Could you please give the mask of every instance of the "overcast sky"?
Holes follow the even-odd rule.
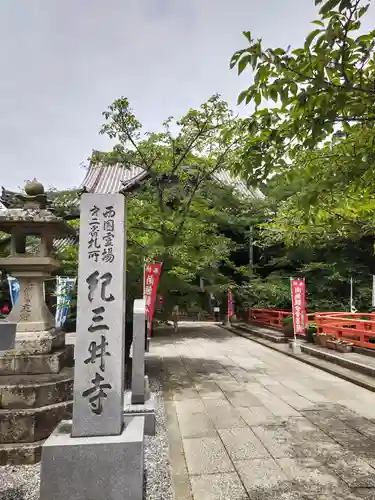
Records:
[[[239,76],[227,66],[234,51],[246,45],[241,31],[248,30],[272,47],[300,46],[310,28],[310,21],[315,18],[314,0],[0,0],[0,48],[1,66],[0,89],[0,184],[10,189],[15,189],[34,176],[47,186],[66,188],[80,185],[85,173],[80,164],[85,161],[93,149],[108,150],[108,142],[98,134],[102,123],[102,111],[115,99],[122,95],[127,96],[138,117],[148,130],[157,129],[162,121],[170,115],[179,117],[218,91],[234,108],[238,94],[247,84],[250,75]]]

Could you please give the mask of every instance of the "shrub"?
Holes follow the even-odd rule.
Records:
[[[283,321],[283,331],[285,336],[289,338],[291,338],[294,336],[294,332],[293,317],[291,316],[286,316]]]
[[[311,343],[315,342],[314,341],[314,336],[317,332],[318,328],[316,323],[310,323],[307,327],[305,331],[306,331],[306,340]]]

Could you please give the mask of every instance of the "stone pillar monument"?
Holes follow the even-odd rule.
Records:
[[[125,393],[124,412],[125,416],[143,416],[145,419],[145,434],[155,436],[156,419],[155,412],[156,404],[155,393],[150,393],[149,386],[148,377],[145,370],[145,355],[146,347],[145,343],[146,335],[146,323],[145,319],[146,303],[144,299],[135,299],[134,304],[133,335],[132,379],[131,386],[131,391]]]
[[[70,416],[72,401],[72,371],[73,355],[72,346],[65,346],[65,334],[55,328],[54,318],[46,306],[44,298],[44,280],[59,268],[59,264],[52,254],[53,238],[75,235],[74,229],[47,208],[47,199],[42,185],[35,180],[25,186],[25,193],[17,195],[19,208],[13,208],[0,211],[0,230],[11,234],[11,251],[8,257],[0,259],[0,267],[19,280],[20,288],[19,298],[8,317],[9,323],[17,323],[14,347],[0,352],[0,391],[2,395],[0,406],[0,464],[11,463],[33,463],[40,460],[41,446],[60,420]]]
[[[77,317],[74,388],[73,420],[61,422],[43,446],[41,474],[41,500],[81,500],[85,498],[92,500],[142,500],[143,492],[144,452],[144,419],[140,417],[123,418],[125,327],[125,201],[123,195],[83,194],[81,198],[81,209]]]

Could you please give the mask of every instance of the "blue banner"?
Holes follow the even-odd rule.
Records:
[[[8,279],[9,290],[12,306],[13,308],[18,298],[20,290],[20,286],[18,280],[18,279],[8,275],[7,279]]]
[[[55,326],[60,328],[64,325],[68,315],[73,292],[76,280],[76,278],[66,277],[62,277],[56,276],[56,303]],[[18,279],[11,276],[7,276],[12,307],[15,305],[19,295],[20,289]]]
[[[57,328],[61,328],[65,324],[69,311],[75,284],[76,282],[76,278],[68,277],[62,277],[56,276],[56,296],[57,298],[56,307],[55,324]]]

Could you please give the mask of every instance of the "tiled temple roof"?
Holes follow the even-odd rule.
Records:
[[[121,191],[128,192],[135,189],[150,177],[147,171],[139,167],[132,166],[126,167],[122,163],[110,164],[112,165],[100,163],[90,165],[82,182],[79,188],[75,189],[60,191],[50,191],[46,193],[49,201],[48,209],[66,220],[74,220],[79,218],[79,201],[80,195],[83,190],[93,193],[101,193],[105,194],[114,193]],[[241,197],[249,199],[260,199],[264,198],[263,192],[256,188],[249,188],[244,180],[234,176],[224,170],[216,171],[212,176],[213,180],[222,185],[233,188],[234,192]],[[6,190],[3,186],[0,198],[0,209],[2,204],[7,208],[19,208],[20,202],[15,195],[18,193]],[[55,240],[54,245],[55,250],[61,250],[68,244],[73,244],[77,241],[69,237]],[[0,238],[0,246],[3,246],[9,239],[9,237]]]
[[[68,220],[79,218],[79,196],[83,189],[92,193],[104,193],[102,194],[115,193],[121,191],[130,191],[149,178],[148,172],[139,167],[132,166],[126,167],[120,163],[112,164],[112,165],[100,163],[100,164],[91,164],[87,170],[85,177],[78,189],[74,189],[59,191],[48,191],[46,194],[49,201],[48,208],[58,215]],[[255,199],[263,198],[264,196],[260,190],[256,188],[249,188],[244,180],[234,176],[223,169],[212,174],[213,180],[222,185],[233,188],[234,192],[244,198]],[[0,198],[0,204],[2,204],[7,208],[17,208],[22,205],[16,196],[17,193],[7,190],[3,186]]]
[[[112,165],[104,164],[92,165],[87,171],[85,178],[81,184],[81,188],[86,188],[88,192],[103,193],[114,193],[122,190],[129,191],[141,182],[146,180],[149,176],[148,172],[141,168],[132,166],[126,167],[122,164],[118,163]],[[264,196],[259,189],[249,188],[244,180],[233,176],[228,172],[224,170],[214,172],[212,176],[213,180],[225,186],[232,187],[234,191],[242,197],[246,198],[255,199],[263,198]]]

